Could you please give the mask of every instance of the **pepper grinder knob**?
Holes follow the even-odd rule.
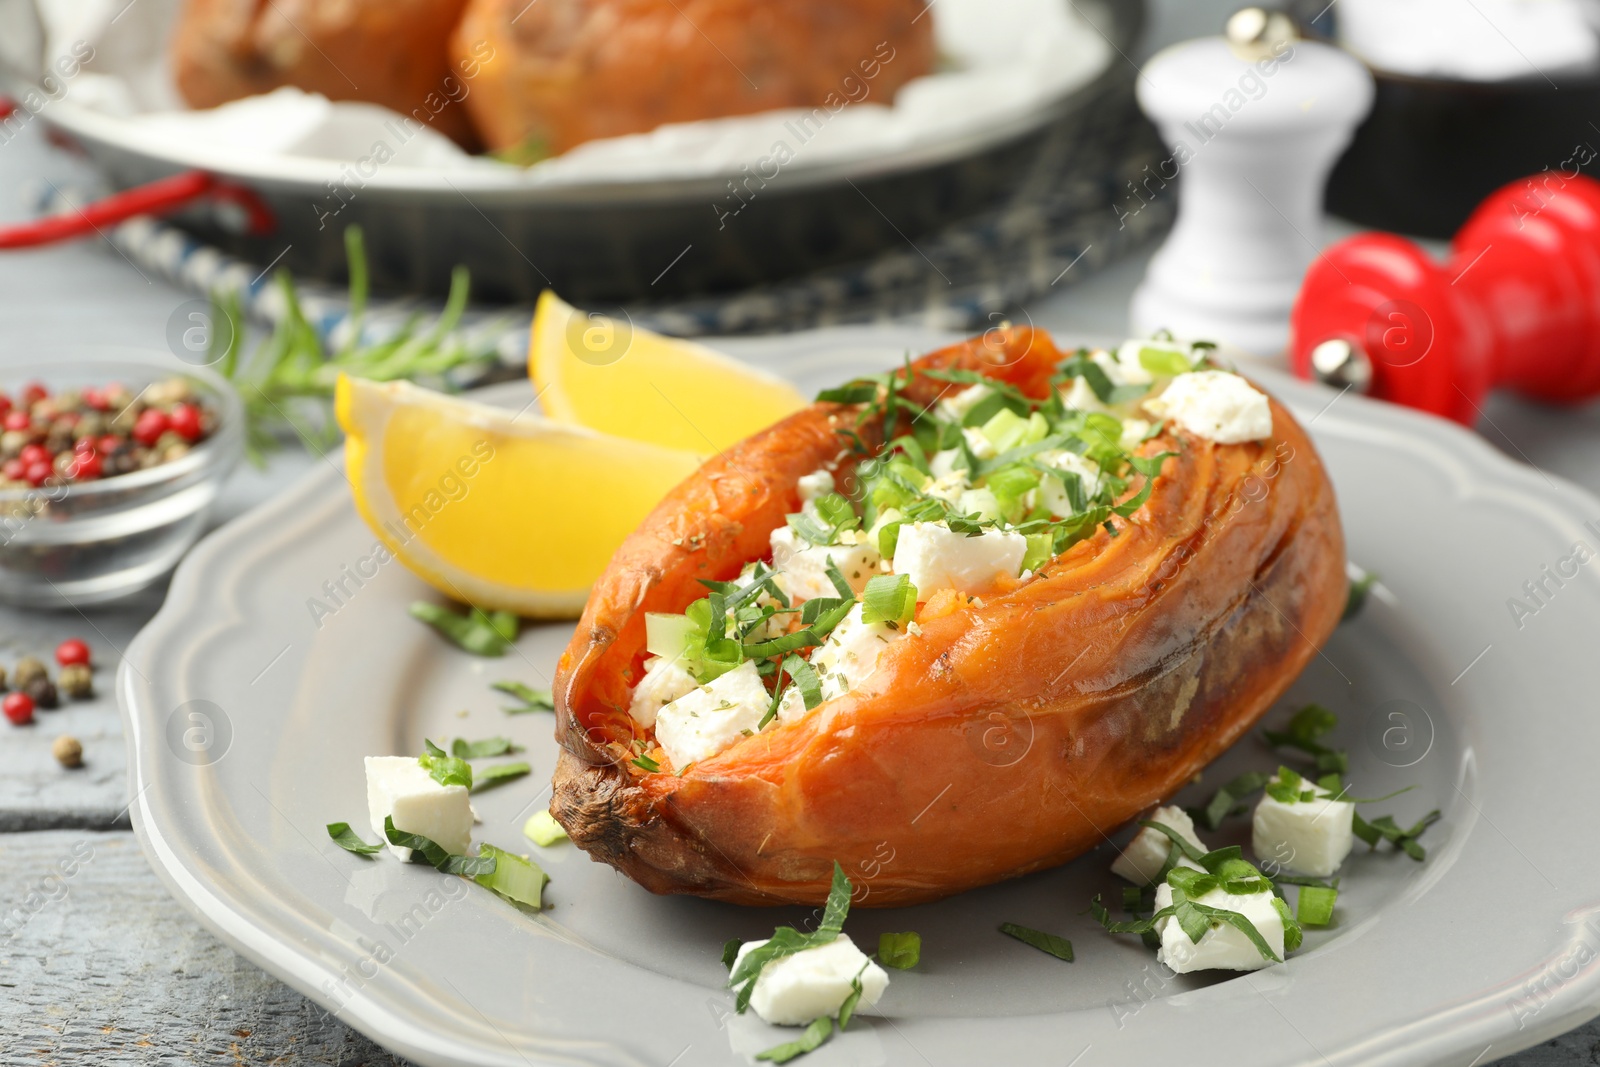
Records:
[[[1130,312],[1134,333],[1145,336],[1163,327],[1182,337],[1224,341],[1264,356],[1283,353],[1289,342],[1289,317],[1298,287],[1320,244],[1322,197],[1329,170],[1373,102],[1373,77],[1359,61],[1332,46],[1297,39],[1286,15],[1247,7],[1228,19],[1228,35],[1192,40],[1165,49],[1151,59],[1138,77],[1137,96],[1142,109],[1155,123],[1172,153],[1134,185],[1119,215],[1134,213],[1181,173],[1177,222],[1134,296]]]

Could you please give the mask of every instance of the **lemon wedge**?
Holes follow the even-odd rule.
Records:
[[[545,290],[538,301],[530,338],[529,369],[544,411],[552,420],[669,448],[708,453],[726,448],[805,406],[806,401],[790,384],[696,343],[667,337],[632,325],[625,319],[582,312]]]
[[[702,460],[694,453],[607,436],[584,428],[558,424],[528,411],[518,414],[422,389],[402,381],[380,383],[340,376],[336,390],[335,415],[346,433],[347,474],[358,511],[379,539],[405,565],[449,597],[487,609],[504,609],[535,618],[579,615],[590,588],[625,538],[673,486],[693,472]]]

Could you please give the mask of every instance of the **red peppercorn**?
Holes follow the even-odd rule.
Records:
[[[76,664],[88,665],[91,661],[90,649],[85,641],[75,638],[62,641],[55,650],[55,658],[60,666],[68,666]]]
[[[109,410],[110,404],[104,392],[93,387],[89,387],[82,390],[80,395],[85,406],[97,411],[104,411]]]
[[[0,467],[0,473],[7,481],[19,481],[24,480],[27,466],[21,459],[12,459],[4,463],[3,467]]]
[[[30,724],[33,720],[35,707],[33,699],[24,692],[12,692],[6,696],[0,705],[0,709],[11,723],[18,726]]]
[[[112,434],[108,434],[100,437],[95,444],[97,451],[103,454],[109,454],[114,453],[124,446],[125,442],[122,437]]]
[[[177,404],[169,415],[169,428],[191,443],[200,437],[202,430],[199,410],[192,404]]]
[[[12,410],[13,403],[9,395],[0,391],[0,416]]]
[[[133,438],[141,444],[151,447],[170,427],[170,420],[166,413],[153,409],[148,409],[141,414],[135,424],[132,434]]]
[[[28,465],[23,477],[35,488],[41,487],[54,473],[53,465],[48,461],[33,463]]]
[[[19,457],[23,463],[30,466],[36,463],[43,462],[47,463],[51,461],[51,452],[44,446],[37,443],[30,443],[21,449]]]
[[[99,454],[92,451],[78,453],[69,461],[67,472],[72,479],[79,481],[95,479],[103,474],[103,461]]]
[[[6,413],[0,424],[8,431],[25,431],[31,428],[31,418],[25,411],[15,410]]]
[[[49,390],[41,383],[33,382],[24,386],[21,394],[21,398],[24,404],[29,406],[49,396]]]

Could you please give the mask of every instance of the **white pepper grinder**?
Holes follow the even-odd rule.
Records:
[[[1137,81],[1137,96],[1142,109],[1154,121],[1172,153],[1155,168],[1147,168],[1133,202],[1118,211],[1135,210],[1180,175],[1177,222],[1133,297],[1129,316],[1136,336],[1166,328],[1179,337],[1231,344],[1260,356],[1278,356],[1288,348],[1290,312],[1303,276],[1321,246],[1322,201],[1327,175],[1374,99],[1373,77],[1359,61],[1333,46],[1299,39],[1288,16],[1254,7],[1238,10],[1228,21],[1226,36],[1196,39],[1163,49],[1148,62]]]

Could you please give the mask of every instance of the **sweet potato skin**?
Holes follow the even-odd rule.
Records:
[[[1344,546],[1331,485],[1309,440],[1285,409],[1273,403],[1274,436],[1269,441],[1225,446],[1180,434],[1156,439],[1145,450],[1176,449],[1142,510],[1066,552],[1013,590],[922,624],[922,635],[892,644],[864,685],[788,726],[772,728],[678,775],[646,773],[626,761],[628,685],[640,674],[644,611],[678,610],[701,593],[696,578],[728,578],[765,550],[768,535],[799,502],[794,487],[799,476],[838,458],[843,411],[818,404],[732,449],[677,488],[630,538],[598,585],[555,679],[561,755],[551,810],[578,845],[653,891],[689,893],[745,904],[821,903],[836,859],[857,884],[857,905],[894,906],[919,902],[1066,862],[1178,789],[1254,724],[1295,678],[1336,626],[1346,597]],[[1058,353],[1043,334],[1022,329],[932,353],[915,365],[980,368],[1041,396]],[[930,395],[944,384],[919,377],[910,390]]]
[[[936,56],[931,18],[922,18],[924,0],[540,0],[471,0],[451,43],[454,56],[486,55],[483,72],[467,105],[487,145],[506,150],[536,139],[557,154],[587,140],[649,131],[660,125],[792,107],[839,110],[853,102],[888,103],[900,85],[931,70]]]
[[[462,102],[468,78],[451,68],[446,45],[467,0],[281,0],[186,0],[171,45],[174,76],[182,96],[195,108],[208,108],[287,85],[322,94],[333,100],[359,100],[380,104],[433,126],[470,150],[477,142]]]

